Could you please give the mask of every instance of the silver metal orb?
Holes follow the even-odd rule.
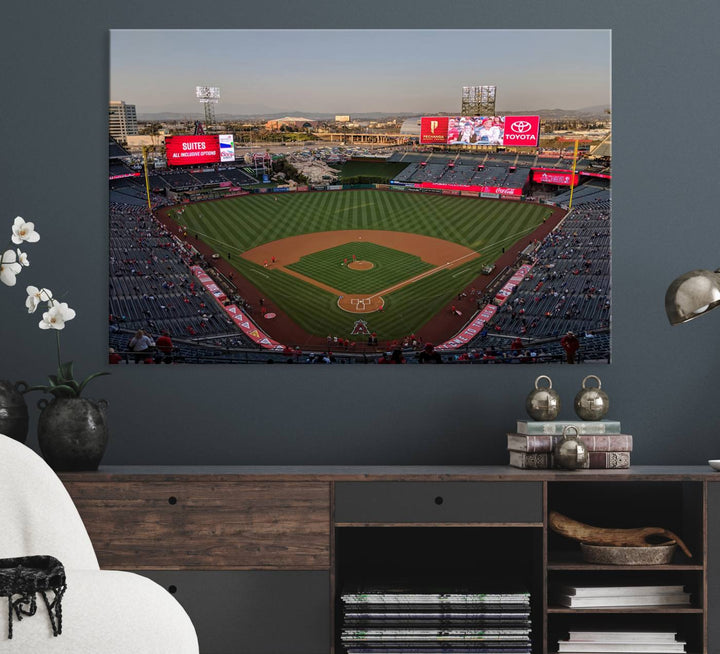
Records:
[[[526,399],[526,410],[528,414],[533,420],[540,421],[549,421],[553,420],[558,416],[561,404],[559,394],[552,389],[552,381],[547,375],[541,375],[535,379],[535,389],[530,392]],[[543,379],[547,380],[549,386],[541,388],[538,383]]]
[[[554,466],[569,470],[573,470],[584,467],[587,463],[588,459],[588,451],[586,446],[579,438],[579,433],[577,428],[571,425],[567,425],[563,431],[563,438],[554,446]],[[569,435],[571,430],[575,432],[574,436]]]
[[[577,415],[583,420],[599,420],[606,415],[609,409],[609,399],[606,393],[601,390],[601,379],[595,375],[588,375],[583,380],[581,389],[577,394],[574,401],[574,408]],[[596,388],[586,386],[586,382],[590,379],[595,379],[598,384]]]

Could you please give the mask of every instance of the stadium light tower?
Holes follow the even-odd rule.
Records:
[[[196,86],[196,96],[200,103],[204,105],[204,113],[206,129],[215,124],[215,106],[219,101],[220,95],[220,91],[219,87],[201,86]]]
[[[463,86],[462,91],[461,115],[466,116],[495,116],[495,109],[496,85],[484,85],[482,86]]]

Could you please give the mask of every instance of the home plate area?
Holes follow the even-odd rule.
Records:
[[[353,313],[370,313],[381,310],[384,306],[384,301],[382,297],[377,295],[373,296],[363,295],[352,295],[339,296],[337,304],[342,310]]]

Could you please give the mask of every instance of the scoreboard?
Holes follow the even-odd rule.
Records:
[[[177,136],[166,136],[165,141],[167,164],[171,166],[198,165],[231,162],[235,160],[234,143],[234,138],[232,134],[223,134],[219,135]]]
[[[539,143],[539,133],[540,121],[539,116],[438,116],[434,117],[421,117],[421,144],[430,144],[478,146],[526,146],[537,147]]]

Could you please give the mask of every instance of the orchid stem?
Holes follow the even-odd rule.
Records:
[[[61,367],[61,363],[60,344],[60,334],[59,330],[56,330],[57,355],[58,365],[58,369],[62,368]]]

